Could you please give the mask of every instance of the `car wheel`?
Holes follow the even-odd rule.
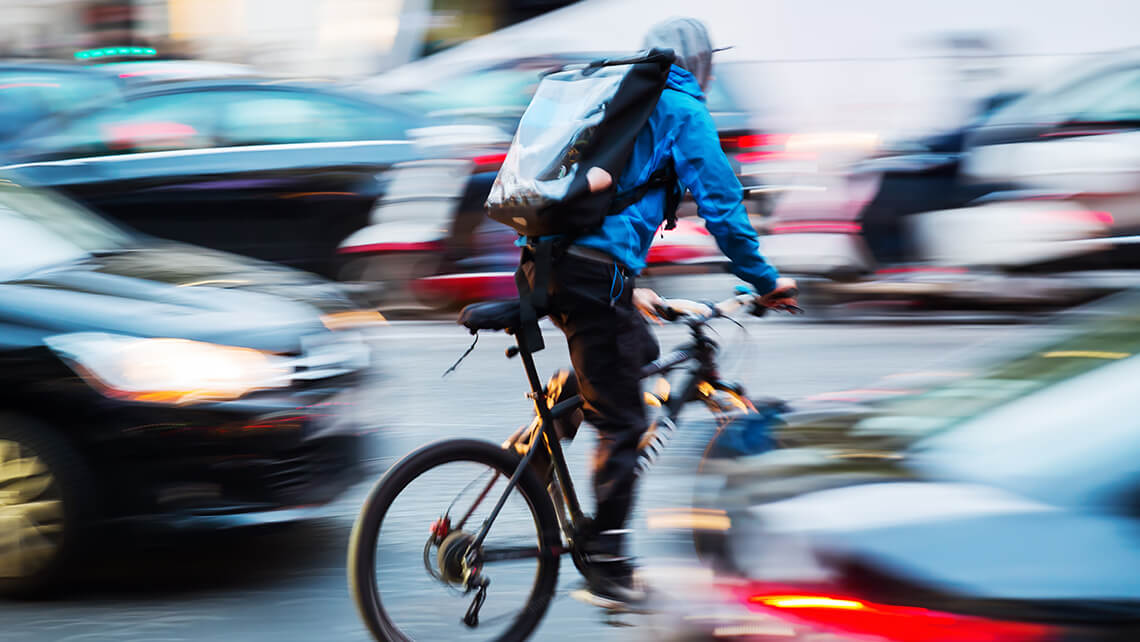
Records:
[[[0,597],[32,597],[44,594],[56,587],[82,544],[84,527],[88,522],[94,504],[90,477],[82,460],[68,442],[50,427],[22,416],[0,412]]]

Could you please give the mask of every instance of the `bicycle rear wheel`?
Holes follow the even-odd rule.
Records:
[[[425,446],[394,465],[373,488],[352,530],[348,561],[350,590],[369,630],[379,640],[525,640],[543,618],[556,588],[561,539],[551,500],[532,471],[526,470],[493,523],[485,542],[464,562],[476,534],[502,495],[521,458],[487,441],[451,440]],[[472,576],[488,579],[475,627],[464,621],[481,590],[473,587]]]

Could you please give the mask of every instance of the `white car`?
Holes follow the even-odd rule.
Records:
[[[1029,196],[1077,201],[1108,225],[1107,238],[1113,249],[1101,255],[1098,267],[1139,268],[1140,224],[1140,52],[1125,56],[1115,56],[1064,75],[1002,108],[969,134],[966,143],[967,153],[962,166],[963,179],[984,182],[1012,182],[1025,187]]]

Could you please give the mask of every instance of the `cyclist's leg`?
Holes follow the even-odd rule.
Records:
[[[616,270],[614,265],[566,255],[554,263],[549,286],[551,319],[566,334],[572,363],[576,372],[586,418],[599,432],[599,446],[594,458],[595,488],[598,510],[595,522],[599,530],[617,531],[624,527],[632,502],[639,442],[647,427],[640,386],[640,367],[658,356],[658,346],[646,323],[632,304],[633,278]],[[533,264],[523,263],[522,275],[533,283]],[[620,550],[622,538],[613,538],[613,547]]]
[[[658,356],[657,343],[644,320],[632,305],[633,279],[618,273],[615,278],[612,265],[566,257],[555,266],[552,282],[552,318],[566,336],[584,404],[585,417],[599,432],[599,441],[593,464],[597,511],[594,521],[594,536],[588,545],[594,559],[614,561],[613,565],[599,572],[628,585],[626,557],[624,530],[633,502],[639,443],[646,429],[646,418],[641,396],[640,367]]]

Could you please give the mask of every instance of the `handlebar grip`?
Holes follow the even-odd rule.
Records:
[[[789,304],[777,305],[770,308],[757,300],[751,311],[752,316],[762,317],[771,309],[785,311],[794,314],[802,313],[804,311],[797,306]],[[771,301],[779,301],[787,299],[796,299],[799,295],[798,288],[792,287],[780,293],[780,297]]]
[[[679,314],[673,307],[656,304],[654,310],[657,316],[666,321],[674,321],[679,318]]]
[[[788,289],[781,293],[780,299],[787,298],[798,298],[799,294],[798,288],[793,287]]]

